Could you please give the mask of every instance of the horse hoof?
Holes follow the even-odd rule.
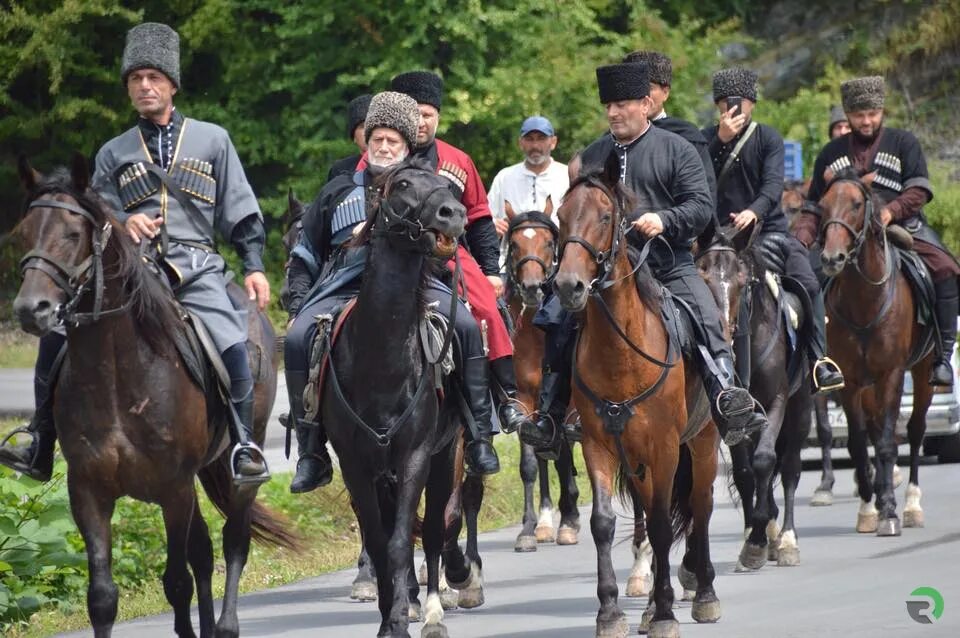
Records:
[[[767,562],[767,548],[762,546],[746,542],[741,550],[735,570],[737,572],[756,571],[762,568]]]
[[[425,559],[421,564],[421,565],[418,571],[417,579],[420,586],[426,586],[428,582],[428,574],[427,567]]]
[[[800,556],[798,548],[781,548],[779,551],[779,555],[776,561],[778,566],[783,567],[791,567],[800,565]]]
[[[772,542],[768,542],[767,551],[767,560],[770,562],[778,561],[780,551],[776,544]]]
[[[910,528],[923,528],[925,524],[924,514],[923,510],[903,510],[903,527]]]
[[[422,618],[422,611],[420,603],[416,601],[410,603],[408,611],[408,618],[410,622],[415,623],[421,622]]]
[[[715,600],[707,602],[698,602],[694,600],[691,611],[692,617],[697,623],[715,623],[721,618],[721,606],[719,601]]]
[[[561,527],[557,533],[556,544],[565,546],[578,544],[578,533],[577,529],[570,527]]]
[[[817,489],[811,499],[810,505],[815,507],[828,506],[832,505],[833,499],[832,491]]]
[[[686,590],[696,590],[698,586],[698,581],[695,573],[687,569],[681,561],[678,571],[678,579],[682,587]]]
[[[679,621],[675,620],[664,620],[652,622],[648,631],[648,638],[680,638],[680,630]]]
[[[528,552],[533,552],[537,551],[537,546],[538,540],[535,536],[529,535],[518,535],[514,548],[515,552],[519,552],[523,553]]]
[[[460,597],[460,592],[454,589],[448,587],[445,589],[441,589],[439,596],[440,598],[441,606],[444,611],[456,610],[459,605]]]
[[[446,627],[442,624],[430,624],[424,626],[421,631],[421,638],[450,638]]]
[[[626,638],[629,633],[629,627],[625,615],[621,614],[619,617],[612,621],[602,622],[598,620],[596,628],[596,638]]]
[[[877,532],[878,526],[878,514],[875,512],[869,512],[867,513],[858,513],[856,529],[857,533],[873,533]]]
[[[624,594],[628,597],[640,597],[649,595],[651,582],[649,578],[640,576],[632,576],[628,579]]]
[[[484,592],[482,587],[472,587],[459,591],[459,597],[458,604],[461,609],[472,609],[483,605],[485,601]]]
[[[887,518],[882,520],[877,527],[876,532],[877,536],[881,537],[890,536],[901,536],[901,528],[900,519],[893,517],[895,518]]]
[[[655,610],[655,606],[651,601],[645,609],[641,617],[640,623],[638,627],[638,633],[642,634],[649,632],[652,620]]]
[[[535,538],[537,543],[553,543],[556,539],[556,534],[553,526],[539,525],[535,529]]]
[[[363,602],[369,602],[376,601],[378,596],[378,592],[376,584],[371,581],[357,581],[352,584],[350,596],[351,599]]]

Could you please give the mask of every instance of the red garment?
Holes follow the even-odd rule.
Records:
[[[493,286],[482,272],[474,259],[461,244],[458,249],[467,298],[471,311],[478,323],[485,321],[487,328],[488,357],[490,361],[514,354],[511,338],[497,306],[497,298]],[[455,262],[451,259],[447,264],[452,273],[455,268]]]

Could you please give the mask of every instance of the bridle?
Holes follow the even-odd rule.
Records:
[[[543,286],[549,286],[555,275],[558,262],[556,249],[554,250],[552,263],[548,264],[536,254],[526,254],[514,263],[512,236],[518,231],[532,229],[546,229],[550,234],[555,246],[559,239],[559,230],[547,214],[534,210],[515,215],[510,221],[504,237],[507,247],[506,262],[508,266],[507,283],[508,288],[515,289],[519,287],[519,275],[524,265],[529,262],[539,265],[543,272]]]
[[[892,275],[894,267],[893,261],[885,232],[880,233],[885,258],[884,275],[878,280],[873,280],[864,273],[860,265],[860,253],[866,239],[868,231],[876,222],[873,200],[865,185],[858,179],[854,179],[847,177],[839,177],[832,180],[828,185],[825,192],[829,191],[836,183],[845,182],[854,184],[863,196],[865,209],[862,227],[858,230],[846,222],[840,219],[831,219],[822,224],[819,237],[820,247],[825,246],[826,229],[832,225],[838,225],[849,233],[855,239],[844,265],[852,262],[856,270],[865,282],[873,286],[880,286],[886,283]]]
[[[398,214],[388,200],[394,183],[401,178],[397,177],[405,170],[426,170],[410,167],[404,167],[391,174],[384,186],[374,216],[373,227],[371,233],[373,237],[385,237],[395,249],[432,255],[436,244],[435,231],[425,228],[420,221],[421,214],[437,193],[450,193],[447,185],[439,185],[430,190],[416,208],[408,206]]]
[[[29,270],[38,270],[47,275],[67,295],[68,301],[57,308],[58,322],[63,325],[77,326],[95,323],[101,318],[122,313],[130,308],[132,299],[119,306],[106,310],[102,310],[104,285],[103,252],[112,234],[112,224],[108,221],[101,226],[93,214],[79,205],[48,198],[33,200],[27,207],[26,215],[36,208],[58,208],[82,217],[91,224],[93,230],[91,255],[78,264],[65,264],[55,256],[44,250],[35,248],[24,255],[19,264],[22,276]],[[76,308],[89,290],[94,294],[93,312],[77,312]]]

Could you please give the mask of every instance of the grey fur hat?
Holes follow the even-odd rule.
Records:
[[[348,139],[352,139],[354,131],[357,126],[364,123],[372,96],[369,94],[363,94],[349,101],[348,108],[348,120],[347,135]]]
[[[442,78],[437,74],[427,71],[412,71],[397,75],[391,80],[390,89],[407,95],[415,99],[417,103],[433,105],[439,112],[442,103],[444,86]]]
[[[177,88],[180,88],[180,57],[179,34],[167,24],[148,22],[133,27],[127,33],[125,46],[122,58],[121,71],[122,82],[126,84],[128,75],[133,71],[146,68],[154,68],[163,72]]]
[[[638,50],[626,55],[623,60],[624,63],[643,63],[647,65],[649,74],[650,82],[669,87],[672,83],[672,62],[670,57],[660,52],[652,51]]]
[[[649,95],[650,87],[650,82],[647,64],[641,63],[623,63],[597,67],[596,73],[599,97],[602,104],[643,98]]]
[[[390,128],[398,132],[407,143],[409,150],[414,147],[419,126],[420,118],[418,103],[410,96],[402,93],[390,91],[385,91],[372,96],[367,112],[364,127],[364,137],[368,141],[374,129],[380,127]]]
[[[842,83],[840,88],[843,110],[848,113],[863,110],[884,108],[885,88],[883,76],[870,76],[853,79]]]
[[[839,123],[847,121],[847,118],[843,108],[837,104],[831,107],[828,126],[828,134],[832,132],[834,126]]]
[[[754,71],[740,67],[718,70],[713,76],[713,97],[714,103],[731,96],[739,96],[750,100],[755,103],[757,99],[757,86],[758,76]]]

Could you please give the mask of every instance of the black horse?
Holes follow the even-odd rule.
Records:
[[[444,515],[458,479],[456,468],[462,465],[462,446],[457,415],[456,390],[445,389],[442,401],[435,386],[435,367],[425,356],[420,327],[426,311],[422,295],[433,271],[434,257],[450,258],[465,224],[465,208],[453,198],[446,179],[438,176],[425,165],[407,162],[386,172],[378,182],[379,198],[359,240],[369,242],[369,255],[360,292],[330,354],[322,396],[322,416],[362,527],[364,543],[376,573],[381,622],[378,636],[408,637],[409,610],[419,591],[413,573],[413,536],[420,496],[427,488],[422,538],[427,559],[428,579],[424,635],[446,636],[439,594],[439,558],[443,550],[447,580],[464,588],[471,581],[470,567],[448,541],[460,533],[459,513],[449,522]],[[450,345],[450,327],[444,346]]]
[[[763,432],[731,448],[735,483],[742,502],[747,536],[737,564],[737,571],[760,569],[768,559],[777,561],[780,566],[799,565],[799,551],[794,523],[794,499],[801,472],[800,453],[810,427],[812,399],[807,382],[809,367],[802,354],[791,355],[787,330],[782,313],[787,298],[781,285],[753,255],[750,229],[737,233],[735,228],[726,228],[716,233],[712,243],[697,255],[697,265],[720,307],[726,338],[733,342],[735,329],[749,332],[750,350],[749,389],[766,411],[769,425]],[[784,494],[784,519],[782,531],[777,524],[779,513],[773,494],[773,480],[778,470],[781,474]],[[741,315],[745,311],[742,300],[750,311],[749,317]]]

